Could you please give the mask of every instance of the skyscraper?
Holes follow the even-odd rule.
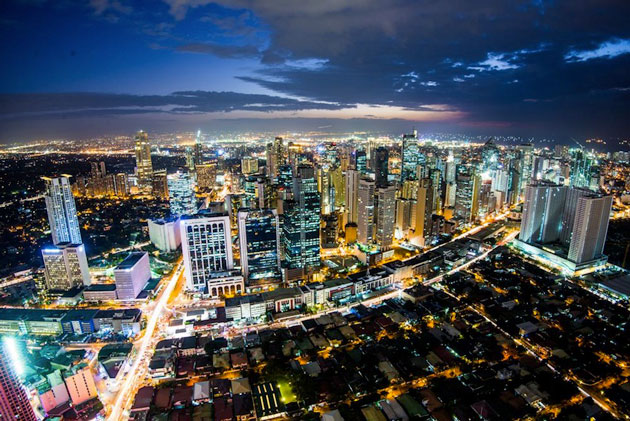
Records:
[[[395,213],[396,201],[396,188],[393,184],[389,186],[381,187],[377,189],[376,198],[376,241],[383,250],[388,250],[391,246],[393,241],[395,221],[396,211]]]
[[[37,420],[27,395],[20,383],[14,368],[15,362],[11,359],[17,354],[16,345],[16,340],[12,337],[3,337],[0,341],[0,420],[33,421]]]
[[[595,158],[589,153],[581,149],[570,149],[571,158],[570,185],[571,187],[586,188],[591,188],[591,179],[593,168],[596,164]]]
[[[612,196],[581,196],[577,201],[571,239],[568,254],[568,259],[578,264],[591,261],[602,256],[606,238],[612,204]]]
[[[197,184],[200,191],[209,191],[215,186],[216,182],[216,177],[217,171],[216,164],[212,163],[207,164],[198,164],[196,167]]]
[[[53,242],[56,245],[62,243],[67,243],[80,244],[82,242],[75,204],[68,175],[54,178],[42,177],[46,184],[45,201]]]
[[[177,173],[171,174],[167,177],[169,197],[169,204],[172,216],[193,215],[197,210],[197,205],[194,190],[194,182],[189,173],[182,172],[178,171]]]
[[[229,216],[224,214],[211,214],[206,216],[200,215],[193,217],[183,217],[180,221],[180,227],[182,251],[185,269],[186,286],[188,290],[197,291],[204,291],[212,295],[210,291],[210,282],[214,278],[213,273],[233,269],[233,258],[230,231],[230,223]]]
[[[280,235],[278,215],[276,209],[241,209],[238,213],[239,243],[242,272],[248,285],[257,285],[272,284],[281,282],[279,245]]]
[[[559,239],[562,231],[563,209],[564,209],[566,194],[566,187],[540,182],[540,183],[528,186],[525,191],[525,198],[521,223],[521,230],[519,234],[519,239],[527,243],[545,244]]]
[[[456,184],[455,216],[461,219],[463,224],[467,224],[472,222],[477,218],[478,202],[478,196],[480,185],[480,177],[475,173],[474,169],[460,165],[457,167]]]
[[[48,290],[66,291],[76,287],[90,284],[90,278],[88,265],[84,247],[82,244],[76,244],[62,243],[54,247],[50,247],[42,249],[42,255],[44,263],[46,284]]]
[[[374,154],[374,168],[376,184],[377,187],[385,187],[389,184],[388,181],[389,169],[388,165],[389,161],[389,152],[387,148],[381,146],[377,148]]]
[[[319,267],[320,263],[320,196],[317,190],[317,184],[313,167],[301,165],[297,169],[297,173],[293,180],[293,200],[285,201],[283,235],[283,247],[286,264],[288,269],[305,269]]]
[[[414,234],[411,241],[418,245],[424,246],[426,238],[429,234],[431,229],[431,221],[433,197],[433,190],[432,183],[430,178],[424,178],[418,182],[418,191],[416,200],[415,227]]]
[[[520,162],[519,166],[520,172],[519,190],[520,196],[522,196],[526,187],[529,183],[532,177],[534,153],[532,144],[523,144],[517,146],[517,150],[520,151]]]
[[[375,208],[374,204],[375,194],[375,182],[365,178],[361,178],[359,181],[357,198],[357,226],[357,242],[367,245],[370,244],[374,241],[374,226]]]
[[[401,183],[409,179],[413,180],[417,179],[417,168],[419,161],[419,148],[416,129],[412,134],[407,134],[403,135],[401,157],[402,157],[401,168]]]
[[[151,147],[147,133],[143,131],[139,131],[135,137],[135,152],[138,183],[139,188],[144,189],[148,189],[152,187],[153,168],[151,158]]]
[[[358,170],[353,169],[349,169],[346,171],[345,182],[345,189],[346,211],[346,223],[356,223],[358,216],[357,209],[358,197],[358,189],[360,176]]]
[[[285,164],[286,160],[286,148],[284,147],[283,138],[281,137],[276,137],[272,143],[267,144],[266,151],[266,155],[267,163],[266,163],[268,174],[270,178],[275,179],[278,177],[278,170],[281,165]]]

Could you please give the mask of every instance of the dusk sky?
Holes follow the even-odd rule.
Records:
[[[630,126],[630,1],[625,0],[537,1],[521,2],[500,0],[478,1],[359,0],[355,1],[236,0],[228,1],[183,0],[145,1],[105,0],[78,1],[4,0],[0,8],[2,59],[0,83],[0,142],[59,136],[76,137],[104,134],[127,134],[139,128],[156,131],[237,128],[279,130],[328,126],[331,130],[362,129],[402,132],[415,125],[419,130],[480,134],[507,134],[558,138],[627,137]]]

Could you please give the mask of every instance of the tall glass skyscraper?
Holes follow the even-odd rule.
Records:
[[[168,190],[171,215],[177,216],[186,215],[191,215],[197,213],[197,205],[194,190],[194,183],[193,179],[189,173],[179,172],[168,175]]]
[[[153,171],[151,157],[151,146],[146,132],[140,130],[135,137],[135,150],[138,184],[139,188],[151,188],[152,182]]]
[[[401,171],[401,182],[408,180],[413,180],[417,179],[417,166],[419,162],[419,158],[420,152],[417,137],[417,132],[414,130],[413,134],[403,134],[401,158],[402,156]]]
[[[271,283],[278,283],[282,281],[280,270],[279,235],[279,221],[276,209],[241,209],[238,213],[239,241],[242,272],[249,285],[259,285]]]
[[[55,178],[42,177],[46,184],[45,200],[53,242],[56,245],[62,243],[82,244],[82,242],[75,204],[68,175]]]
[[[284,215],[283,238],[284,254],[287,266],[290,269],[319,267],[320,263],[320,196],[317,190],[317,183],[313,167],[301,166],[297,170],[297,176],[293,178],[293,200],[287,201]]]

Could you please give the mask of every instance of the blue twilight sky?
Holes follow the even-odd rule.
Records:
[[[340,128],[379,128],[401,132],[416,124],[421,130],[441,130],[473,133],[555,137],[625,137],[630,129],[630,2],[606,0],[559,1],[449,0],[319,0],[313,3],[290,0],[165,0],[143,1],[109,0],[5,0],[0,7],[0,31],[3,42],[0,84],[0,142],[42,137],[129,133],[136,128],[163,130],[265,127],[282,131],[285,127],[311,129],[325,124]]]

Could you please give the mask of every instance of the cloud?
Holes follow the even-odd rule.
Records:
[[[484,71],[500,71],[505,70],[516,69],[520,67],[516,64],[512,63],[507,59],[505,54],[495,53],[488,53],[486,59],[478,63],[474,66],[470,66],[467,68],[471,70]]]
[[[16,94],[0,94],[0,119],[30,118],[36,116],[70,115],[115,114],[132,114],[155,113],[183,114],[216,112],[227,113],[238,111],[254,111],[260,113],[280,111],[319,110],[333,110],[351,108],[355,105],[348,104],[305,101],[276,96],[227,92],[195,91],[181,91],[166,95],[140,95],[93,93]]]
[[[565,55],[564,57],[567,62],[582,62],[600,58],[611,59],[621,55],[630,53],[630,39],[613,39],[600,43],[595,49],[587,50],[572,50]]]
[[[190,43],[175,47],[175,50],[181,52],[185,52],[205,54],[211,54],[223,58],[239,58],[256,57],[260,55],[259,50],[253,46],[248,46],[228,45],[213,43]]]

